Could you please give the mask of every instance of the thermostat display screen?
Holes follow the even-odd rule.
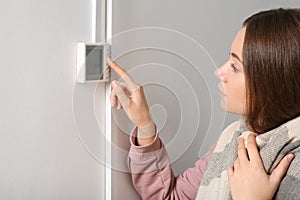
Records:
[[[103,46],[95,45],[88,45],[90,46],[86,46],[86,80],[99,80],[102,78],[103,74],[103,70],[102,66],[103,60]]]

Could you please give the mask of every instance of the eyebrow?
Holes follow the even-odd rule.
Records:
[[[238,55],[232,52],[230,52],[230,55],[235,58],[242,64],[243,64],[242,60],[237,56]]]

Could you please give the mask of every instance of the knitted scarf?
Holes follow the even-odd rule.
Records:
[[[256,137],[259,152],[266,171],[269,175],[274,170],[280,161],[288,152],[292,152],[295,156],[288,170],[286,175],[283,179],[273,199],[300,199],[300,117],[297,117],[268,132],[261,134]],[[230,125],[222,132],[207,168],[203,176],[197,195],[197,200],[227,200],[232,199],[227,174],[227,168],[236,160],[237,156],[238,137],[241,136],[246,139],[250,132],[247,128],[244,119],[235,122]]]

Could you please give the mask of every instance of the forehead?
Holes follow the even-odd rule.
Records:
[[[244,26],[236,35],[232,43],[231,48],[231,52],[236,54],[238,57],[242,59],[242,54],[244,39],[246,29]]]

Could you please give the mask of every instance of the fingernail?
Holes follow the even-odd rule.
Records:
[[[293,160],[294,156],[294,154],[289,154],[287,157],[287,158],[289,162]]]

